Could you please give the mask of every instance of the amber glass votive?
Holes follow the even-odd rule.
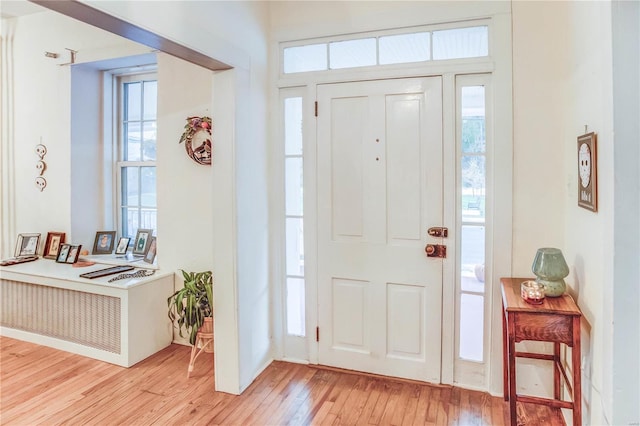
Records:
[[[521,297],[527,302],[531,304],[541,304],[545,297],[545,292],[544,285],[532,280],[528,280],[521,283]]]

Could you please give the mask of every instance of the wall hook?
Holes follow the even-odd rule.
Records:
[[[66,50],[70,52],[70,62],[65,63],[61,64],[57,64],[61,66],[74,64],[76,59],[76,54],[78,51],[70,49],[71,48],[65,48]]]

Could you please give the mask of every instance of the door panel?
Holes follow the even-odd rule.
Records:
[[[318,86],[319,115],[318,120],[317,192],[318,196],[318,290],[320,339],[318,349],[319,364],[434,382],[440,382],[442,275],[442,260],[425,256],[424,245],[437,242],[427,235],[427,227],[442,225],[442,85],[440,77],[322,85]]]

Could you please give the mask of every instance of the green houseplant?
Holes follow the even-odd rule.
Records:
[[[213,314],[213,298],[212,294],[213,280],[211,271],[197,272],[187,272],[181,270],[184,280],[183,288],[177,291],[167,299],[168,307],[168,315],[172,322],[176,322],[181,337],[183,337],[183,330],[189,333],[189,341],[193,346],[196,341],[196,337],[197,333],[204,323],[206,318],[212,318]],[[212,324],[211,319],[208,324]]]

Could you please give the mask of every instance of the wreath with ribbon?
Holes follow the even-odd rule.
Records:
[[[197,117],[195,116],[186,118],[187,123],[184,127],[184,131],[180,139],[179,143],[185,142],[185,146],[187,153],[193,160],[199,164],[207,165],[211,165],[212,161],[212,145],[211,138],[212,122],[211,118],[206,116],[202,117]],[[193,149],[193,140],[197,134],[202,131],[208,132],[208,137],[197,147]]]

